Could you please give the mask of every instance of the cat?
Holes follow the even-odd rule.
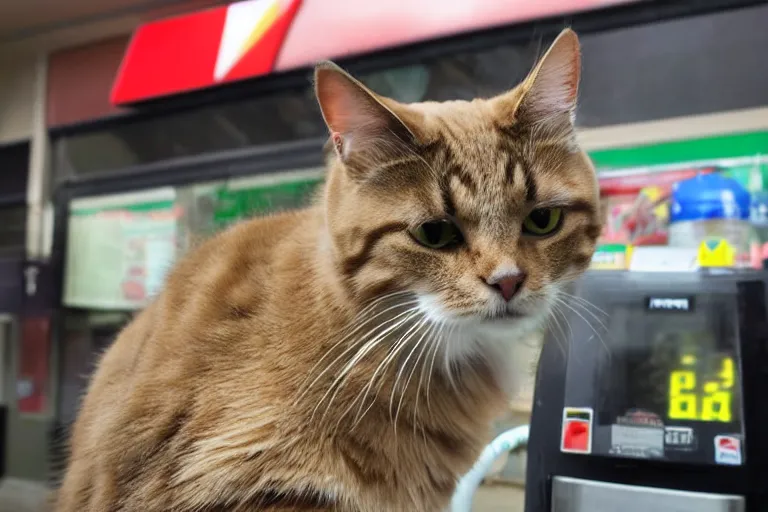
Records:
[[[377,95],[331,62],[320,63],[315,70],[315,91],[330,134],[325,185],[310,208],[245,221],[216,236],[182,258],[169,275],[162,293],[122,331],[99,361],[72,432],[70,460],[54,505],[58,512],[151,511],[197,512],[262,510],[437,511],[447,508],[458,479],[470,469],[489,439],[492,421],[504,412],[516,378],[508,369],[516,343],[544,325],[562,288],[588,267],[601,228],[596,177],[589,159],[577,144],[573,122],[580,71],[580,49],[577,34],[566,28],[520,86],[495,98],[405,105]]]

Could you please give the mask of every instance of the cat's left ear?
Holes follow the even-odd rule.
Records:
[[[521,94],[515,99],[514,114],[515,120],[534,124],[551,122],[559,124],[566,122],[572,125],[577,101],[581,67],[580,45],[577,34],[570,29],[565,29],[559,35],[542,58],[521,85]]]

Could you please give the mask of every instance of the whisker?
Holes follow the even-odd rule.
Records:
[[[364,317],[372,311],[384,301],[392,299],[397,296],[410,294],[411,292],[400,291],[387,294],[374,299],[365,307],[359,312],[355,316],[348,325],[352,326],[351,331],[345,333],[337,343],[332,347],[326,353],[313,367],[310,371],[310,373],[321,364],[324,359],[331,351],[334,348],[343,342],[355,333],[363,328],[366,324],[390,310],[399,307],[410,304],[414,304],[419,302],[415,299],[403,302],[399,302],[369,318]]]
[[[567,338],[565,332],[560,323],[560,319],[558,315],[561,315],[570,330],[570,325],[567,320],[563,312],[558,308],[558,304],[553,304],[552,311],[552,318],[555,322],[563,338],[559,339],[555,336],[554,339],[560,349],[564,359],[567,359],[567,348],[566,348],[569,338]]]
[[[316,408],[322,403],[325,397],[331,390],[335,389],[326,407],[326,411],[323,415],[324,418],[342,387],[352,369],[369,353],[380,344],[386,340],[387,335],[420,315],[420,311],[416,308],[412,308],[394,317],[393,320],[404,315],[407,315],[392,326],[388,327],[377,334],[373,340],[367,342],[353,357],[342,370],[330,387]]]
[[[576,295],[571,294],[567,292],[560,290],[562,291],[557,292],[564,296],[572,299],[582,303],[586,306],[593,308],[597,312],[601,314],[607,318],[610,317],[610,314],[604,310],[600,308],[590,301],[583,297]]]
[[[589,321],[577,310],[562,299],[555,297],[555,300],[560,304],[566,307],[584,321],[587,326],[591,328],[594,333],[600,341],[604,348],[606,353],[610,355],[610,349],[601,335]]]
[[[408,301],[391,306],[378,313],[369,319],[362,323],[357,325],[354,330],[347,334],[339,341],[333,345],[313,367],[310,371],[307,380],[311,377],[312,373],[327,356],[331,354],[334,349],[346,341],[365,326],[375,319],[393,310],[415,304],[419,301]],[[294,401],[294,405],[299,402],[314,385],[329,371],[335,366],[335,364],[366,339],[371,334],[381,328],[384,324],[379,324],[364,335],[358,341],[354,342],[323,369],[323,371],[311,382],[307,385]]]
[[[394,420],[395,435],[399,416],[402,406],[404,398],[421,357],[427,344],[422,341],[426,339],[424,335],[422,336],[416,343],[410,354],[408,356],[402,366],[400,373],[407,368],[407,364],[413,354],[420,345],[423,345],[419,354],[414,362],[413,366],[402,390]],[[395,385],[393,388],[393,395],[398,379],[399,381],[399,374],[395,381]],[[418,391],[417,389],[416,400],[418,400]],[[415,428],[415,416],[414,418],[414,430]]]
[[[400,366],[400,368],[397,372],[390,396],[389,406],[390,416],[396,433],[397,423],[397,413],[399,413],[399,405],[395,417],[392,419],[392,407],[394,402],[394,398],[397,388],[398,383],[404,371],[406,371],[408,362],[417,349],[421,341],[426,333],[424,333],[417,343],[412,348],[405,359]],[[404,390],[401,394],[401,398],[400,403],[402,403],[402,399],[404,395]]]
[[[451,385],[451,386],[456,394],[459,394],[459,390],[453,375],[453,362],[450,358],[450,347],[446,347],[444,351],[445,362],[446,368],[446,374]],[[448,333],[443,337],[441,333],[441,337],[445,340],[451,340],[454,331],[459,327],[456,325],[449,326]],[[450,341],[445,341],[446,345]]]
[[[430,386],[434,371],[434,366],[437,353],[442,347],[442,338],[440,337],[440,333],[445,323],[443,320],[439,325],[439,329],[436,329],[437,336],[434,337],[433,345],[434,345],[426,386],[426,395],[427,409],[429,414],[432,415],[432,412],[430,398],[431,395],[430,390]]]
[[[574,301],[571,305],[574,307],[578,307],[596,321],[605,332],[609,331],[607,326],[600,317],[599,317],[593,312],[584,304],[578,301]],[[575,299],[579,299],[578,297],[572,296],[569,298]]]
[[[358,409],[358,412],[355,417],[354,426],[358,424],[373,405],[381,389],[381,384],[377,389],[374,395],[370,406],[361,414],[362,409],[365,405],[365,400],[377,377],[380,371],[387,367],[390,362],[395,358],[400,351],[400,347],[405,346],[410,339],[417,333],[419,329],[428,322],[428,318],[424,318],[408,330],[392,347],[386,356],[377,367],[367,385],[363,391],[363,398]]]
[[[433,354],[439,344],[431,334],[435,325],[434,322],[429,331],[428,337],[424,344],[423,353],[426,348],[426,354],[424,358],[424,363],[421,369],[418,384],[414,408],[415,412],[418,408],[419,398],[420,398],[423,381],[426,377],[427,384],[429,381],[429,376],[427,372],[428,362],[431,351]],[[427,401],[427,414],[431,415],[431,411],[429,407],[428,396],[425,398]],[[421,359],[421,353],[418,358]],[[428,393],[428,388],[426,388],[426,392]],[[414,424],[414,431],[415,429],[415,422]]]

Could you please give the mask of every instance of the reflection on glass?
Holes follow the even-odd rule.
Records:
[[[127,310],[140,308],[159,292],[172,263],[192,246],[234,223],[252,217],[306,206],[322,179],[322,173],[318,168],[233,180],[164,188],[132,193],[77,199],[70,207],[64,293],[64,303],[69,306],[94,309]]]

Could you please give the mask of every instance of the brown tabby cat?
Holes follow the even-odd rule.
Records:
[[[316,204],[309,209],[244,222],[207,242],[177,263],[162,294],[122,332],[101,360],[73,430],[70,463],[55,507],[60,512],[314,510],[365,511],[439,511],[448,505],[458,478],[467,472],[489,439],[491,420],[504,411],[513,380],[507,369],[516,341],[542,327],[562,286],[587,268],[600,230],[596,179],[589,160],[576,144],[572,122],[580,71],[578,36],[566,29],[521,86],[493,99],[405,105],[376,95],[330,62],[316,67],[316,94],[331,134],[326,185]]]

